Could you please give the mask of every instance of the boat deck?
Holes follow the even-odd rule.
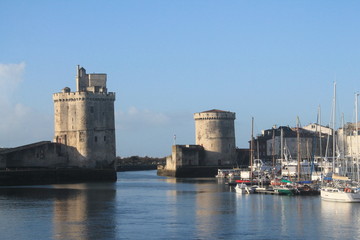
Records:
[[[276,192],[272,190],[256,190],[255,193],[260,194],[267,194],[276,195],[280,195],[280,193],[278,192]]]

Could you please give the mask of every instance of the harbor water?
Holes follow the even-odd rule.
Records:
[[[327,202],[321,200],[320,196],[287,196],[252,194],[248,195],[236,194],[231,188],[214,178],[204,179],[177,179],[157,176],[155,171],[118,172],[118,180],[114,183],[101,183],[57,185],[22,187],[0,187],[0,240],[31,239],[57,239],[61,240],[76,239],[182,239],[291,239],[360,239],[360,204]]]

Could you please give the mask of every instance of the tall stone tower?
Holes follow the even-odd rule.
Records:
[[[195,113],[194,116],[195,121],[196,141],[196,145],[200,145],[204,148],[205,152],[205,161],[204,165],[229,165],[236,161],[235,129],[234,127],[235,113],[227,111],[223,111],[214,109],[214,110],[205,111],[200,113]]]
[[[59,93],[53,94],[55,117],[55,132],[54,141],[67,146],[66,149],[68,156],[68,165],[86,168],[113,168],[116,155],[115,134],[114,107],[115,93],[111,92],[107,92],[106,84],[107,78],[107,74],[87,74],[83,67],[78,66],[76,80],[76,92],[71,92],[70,88],[66,87]]]

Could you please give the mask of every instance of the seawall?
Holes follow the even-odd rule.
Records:
[[[136,171],[151,170],[155,170],[157,169],[157,165],[120,165],[122,166],[118,166],[117,169],[118,172],[129,171]]]
[[[117,179],[116,171],[112,169],[65,169],[35,169],[13,170],[0,170],[0,186],[9,186],[32,185],[46,185],[51,184],[74,183],[99,182],[115,182]]]
[[[185,167],[178,168],[174,171],[175,170],[167,170],[161,167],[158,167],[157,171],[157,175],[162,176],[176,177],[183,178],[202,178],[215,177],[217,174],[219,168],[223,167],[225,166],[189,166]]]

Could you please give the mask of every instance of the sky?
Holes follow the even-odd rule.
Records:
[[[176,135],[176,144],[195,144],[195,132],[193,114],[212,109],[236,112],[235,128],[237,148],[247,148],[251,133],[251,118],[254,117],[254,136],[274,126],[295,126],[298,116],[302,126],[316,122],[319,107],[321,111],[321,124],[330,125],[333,99],[333,83],[336,82],[336,123],[339,127],[343,116],[345,122],[355,122],[355,94],[360,91],[360,1],[306,0],[277,1],[271,0],[255,1],[169,0],[95,1],[65,0],[61,1],[49,0],[0,0],[0,147],[15,147],[39,141],[52,141],[54,133],[54,113],[52,95],[67,86],[75,91],[76,65],[81,65],[90,73],[107,73],[107,90],[116,93],[115,111],[117,155],[122,157],[133,156],[163,157],[169,155]]]

